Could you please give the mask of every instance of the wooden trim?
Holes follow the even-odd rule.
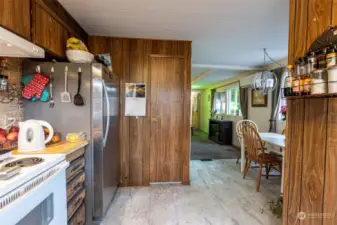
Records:
[[[195,78],[193,79],[191,83],[193,84],[201,79],[205,77],[214,71],[213,69],[209,69],[204,72],[200,74]]]
[[[181,55],[167,55],[153,54],[149,54],[150,57],[157,58],[185,58],[185,56]]]

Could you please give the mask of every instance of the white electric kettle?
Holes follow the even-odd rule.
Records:
[[[24,122],[19,122],[19,126],[20,132],[19,130],[18,145],[18,151],[21,152],[31,152],[44,150],[47,147],[44,145],[51,141],[52,137],[53,137],[54,131],[52,127],[48,122],[39,120],[28,120]],[[45,135],[44,131],[43,126],[49,129],[49,135],[45,140]]]

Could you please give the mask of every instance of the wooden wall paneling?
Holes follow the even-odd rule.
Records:
[[[331,17],[332,23],[331,21],[332,26],[337,26],[337,0],[333,0],[332,3],[332,19]]]
[[[130,82],[130,56],[129,58],[130,50],[130,43],[128,39],[123,39],[123,49],[122,56],[123,60],[122,67],[122,71],[120,74],[121,77],[120,82],[120,116],[121,120],[120,127],[120,147],[121,165],[120,169],[121,175],[121,186],[130,186],[129,180],[130,176],[130,154],[132,154],[132,150],[130,151],[129,133],[130,129],[130,121],[129,117],[125,117],[125,83]]]
[[[326,216],[323,221],[323,225],[333,225],[337,224],[337,219],[336,215],[337,209],[337,184],[336,180],[337,162],[336,164],[337,158],[337,138],[336,140],[337,134],[337,98],[330,98],[328,105],[328,114],[327,123],[328,125],[327,130],[326,163],[325,168],[326,174],[325,172],[324,199],[324,205],[323,212]]]
[[[0,25],[29,40],[31,40],[31,13],[30,0],[1,0],[0,3]]]
[[[183,50],[185,60],[184,91],[184,121],[185,127],[184,125],[183,142],[183,148],[184,150],[182,160],[183,158],[182,179],[182,183],[186,185],[190,185],[190,160],[191,138],[191,133],[190,126],[187,126],[187,124],[190,124],[190,119],[191,91],[191,67],[192,61],[191,63],[192,53],[192,42],[184,42],[184,52]]]
[[[292,122],[290,122],[293,121],[292,115],[294,114],[290,113],[291,112],[293,111],[291,101],[287,100],[287,107],[288,113],[286,121],[286,147],[284,151],[285,151],[284,174],[283,173],[284,178],[284,182],[283,195],[284,196],[283,201],[283,208],[282,223],[283,225],[287,225],[288,223],[288,216],[289,188],[290,184],[289,180],[290,172],[290,165],[292,153],[290,150],[291,148],[291,137],[293,136],[292,127]]]
[[[152,88],[150,80],[151,80],[150,75],[150,69],[149,71],[150,65],[150,55],[152,51],[152,41],[150,40],[144,40],[143,42],[144,46],[143,53],[144,53],[143,60],[143,79],[147,86],[146,94],[147,100],[146,113],[147,115],[145,119],[146,119],[145,130],[145,134],[143,142],[144,145],[142,162],[143,166],[142,170],[143,172],[143,184],[144,186],[148,186],[150,182],[150,152],[151,130],[151,90]]]
[[[138,186],[143,184],[143,168],[142,164],[143,160],[143,152],[145,147],[144,142],[146,137],[147,129],[147,117],[130,117],[129,120],[130,131],[129,132],[129,140],[130,144],[129,148],[131,149],[132,154],[130,154],[130,176],[129,181],[131,186]],[[130,83],[140,83],[144,82],[144,72],[143,67],[144,59],[144,40],[138,39],[130,40]]]
[[[301,201],[301,206],[300,211],[312,215],[315,213],[322,213],[323,203],[324,180],[325,164],[326,136],[327,127],[326,123],[327,119],[327,114],[328,98],[317,98],[315,99],[309,99],[305,100],[304,134],[303,147],[303,158],[302,179],[301,184],[302,188]],[[302,221],[300,225],[316,225],[322,223],[322,217],[317,218],[313,217]]]
[[[295,45],[294,47],[295,39],[295,20],[296,14],[295,16],[296,11],[296,7],[295,0],[290,0],[289,10],[289,29],[288,48],[288,63],[289,65],[293,65],[295,64],[294,51]]]
[[[93,53],[93,54],[97,54],[110,53],[112,50],[112,45],[111,47],[112,41],[112,39],[108,37],[92,36],[90,37],[89,38],[89,51]],[[112,63],[114,63],[113,61]]]
[[[284,220],[284,224],[293,225],[300,225],[297,215],[300,209],[301,202],[299,196],[301,196],[301,182],[299,182],[302,178],[302,171],[303,149],[303,140],[304,118],[304,102],[303,98],[298,100],[294,100],[288,101],[289,105],[288,106],[290,110],[288,115],[291,115],[287,120],[289,119],[288,123],[289,129],[288,134],[292,136],[287,136],[287,151],[290,151],[291,157],[290,157],[288,169],[289,173],[287,185],[284,186],[289,189],[285,193],[288,202],[288,213],[287,224]]]
[[[331,16],[332,8],[332,0],[309,0],[308,11],[308,31],[307,44],[307,48],[309,48],[314,41],[315,41],[317,37],[321,35],[331,24],[332,14]]]
[[[295,62],[299,57],[303,57],[306,53],[308,47],[307,44],[307,31],[308,25],[307,21],[308,17],[308,1],[310,0],[298,0],[296,1],[295,2],[295,27],[294,48],[294,56]]]

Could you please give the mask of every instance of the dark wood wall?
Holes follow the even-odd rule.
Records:
[[[122,186],[130,186],[149,185],[150,180],[151,122],[151,80],[149,67],[151,57],[176,57],[184,59],[184,66],[185,70],[183,76],[184,97],[181,103],[184,107],[184,111],[182,117],[182,126],[177,127],[179,134],[182,138],[181,161],[181,175],[183,184],[189,184],[190,137],[190,109],[191,87],[191,41],[183,41],[151,40],[107,37],[89,37],[89,47],[92,53],[96,54],[101,53],[110,53],[112,57],[112,64],[114,72],[120,77],[121,97],[120,105],[121,109],[120,113],[121,117],[120,136],[121,137],[120,166],[121,177],[120,181]],[[144,117],[124,117],[124,111],[125,83],[141,82],[147,84],[147,115]],[[151,74],[154,77],[154,70]],[[163,120],[166,118],[158,118]]]

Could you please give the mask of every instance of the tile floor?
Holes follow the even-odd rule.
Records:
[[[268,202],[277,198],[280,192],[280,177],[273,177],[268,180],[263,179],[261,182],[261,189],[260,193],[255,192],[257,171],[251,170],[244,181],[240,172],[240,167],[234,162],[237,160],[218,160],[207,162],[195,161],[191,161],[191,186],[173,185],[158,185],[147,187],[140,187],[120,188],[113,203],[108,212],[104,225],[183,225],[187,224],[198,225],[281,225],[281,220],[272,215],[269,209]],[[261,215],[261,208],[266,209]]]

